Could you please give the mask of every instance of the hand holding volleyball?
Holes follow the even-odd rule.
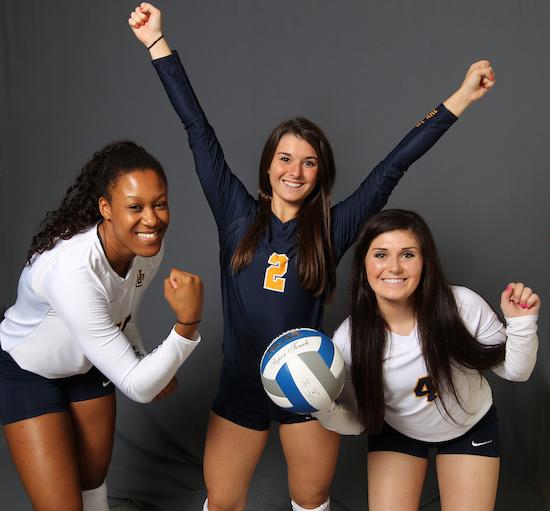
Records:
[[[161,13],[159,9],[155,8],[152,4],[143,2],[132,11],[128,20],[128,23],[138,40],[148,47],[162,35]]]
[[[178,322],[190,324],[196,322],[201,319],[203,299],[203,285],[199,276],[177,269],[172,269],[169,277],[164,280],[164,296],[175,313]]]
[[[514,317],[538,314],[540,307],[540,299],[538,295],[534,293],[532,289],[525,286],[522,282],[510,283],[502,293],[501,296],[501,310],[506,317]]]

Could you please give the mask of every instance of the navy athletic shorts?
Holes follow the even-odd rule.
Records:
[[[385,451],[399,452],[422,458],[428,458],[428,452],[430,448],[436,448],[436,455],[443,454],[462,454],[495,457],[500,457],[500,440],[498,418],[494,403],[486,414],[471,429],[461,436],[451,440],[442,442],[423,442],[404,435],[385,423],[380,434],[368,435],[368,452]]]
[[[317,420],[309,414],[297,414],[291,413],[275,405],[266,394],[259,378],[247,377],[237,374],[223,365],[221,373],[219,387],[217,395],[212,406],[212,411],[223,418],[244,427],[260,431],[268,430],[272,421],[276,421],[282,424],[292,424]]]
[[[18,365],[8,353],[0,348],[0,417],[4,425],[53,412],[69,412],[69,403],[88,400],[113,394],[115,390],[114,385],[106,379],[97,368],[92,367],[87,373],[59,379],[49,379],[23,369]]]

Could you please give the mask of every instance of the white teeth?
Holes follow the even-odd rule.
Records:
[[[137,235],[139,237],[146,240],[152,240],[157,238],[158,236],[158,232],[148,233],[138,232]]]
[[[405,280],[401,278],[385,278],[387,279],[382,279],[384,282],[389,283],[401,283]]]
[[[303,186],[303,183],[299,183],[286,181],[283,181],[283,182],[287,187],[295,189],[299,188]]]

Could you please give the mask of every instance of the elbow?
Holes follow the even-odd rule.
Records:
[[[532,374],[534,370],[536,363],[536,358],[531,361],[531,364],[522,371],[518,371],[516,375],[515,374],[516,378],[514,381],[521,382],[527,382]]]
[[[502,365],[495,369],[495,372],[501,377],[510,381],[519,382],[524,382],[528,381],[535,368],[537,359],[535,350],[535,353],[515,355],[514,353],[509,354],[507,353],[506,361]]]
[[[511,372],[506,375],[506,379],[510,381],[521,383],[522,382],[527,382],[529,379],[534,369],[534,364],[533,366],[523,371],[513,372]]]
[[[129,399],[135,402],[142,404],[146,404],[151,402],[154,398],[154,396],[152,396],[140,394],[133,392],[123,392]]]
[[[319,421],[324,428],[330,431],[332,431],[341,435],[349,436],[354,435],[361,435],[364,431],[364,427],[357,421],[351,421],[347,422],[341,421],[334,421],[319,419]]]
[[[340,424],[336,425],[328,424],[324,424],[320,421],[319,421],[324,428],[329,430],[340,435],[345,436],[359,435],[364,431],[361,429],[356,427],[352,427],[346,426]]]
[[[509,377],[508,380],[515,383],[524,383],[528,381],[530,376],[530,375],[524,376],[526,375],[521,375],[520,377],[519,375],[517,376]]]
[[[154,398],[154,395],[153,397],[147,396],[138,396],[134,399],[133,399],[134,401],[139,403],[142,404],[146,404],[152,402]]]
[[[143,404],[149,403],[153,400],[156,395],[151,392],[151,389],[138,389],[133,386],[122,386],[118,388],[123,394],[131,400],[138,403]]]
[[[514,377],[512,380],[512,381],[517,382],[526,382],[529,380],[532,373],[532,371],[528,372],[530,373],[525,373],[514,375]]]
[[[365,432],[365,428],[361,423],[357,422],[357,423],[349,427],[346,432],[341,434],[352,435],[360,435],[364,433]]]
[[[336,431],[341,435],[352,436],[356,436],[360,435],[364,432],[364,428],[361,426],[356,426],[352,427],[343,428],[339,431]]]
[[[187,134],[190,146],[192,148],[197,145],[201,147],[208,145],[208,141],[215,138],[215,134],[212,127],[209,124],[206,118],[202,112],[198,111],[194,117],[188,119],[183,123]]]

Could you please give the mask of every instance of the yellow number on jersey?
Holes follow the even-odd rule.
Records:
[[[284,254],[278,254],[274,252],[268,259],[269,266],[266,270],[264,280],[264,288],[268,290],[284,293],[285,283],[286,279],[284,277],[287,272],[288,266],[288,257]]]

